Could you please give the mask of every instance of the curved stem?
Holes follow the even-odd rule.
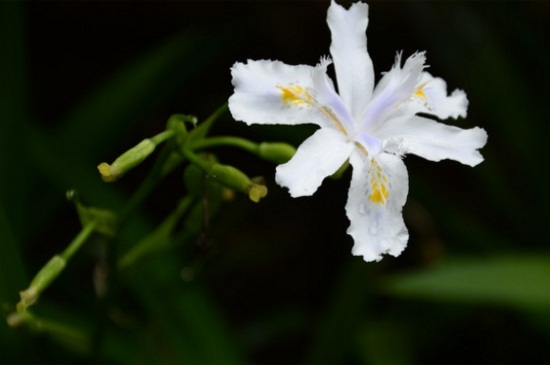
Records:
[[[162,173],[162,169],[170,154],[171,153],[170,148],[163,148],[153,167],[132,196],[120,214],[120,223],[126,220],[130,213],[138,207],[145,199],[153,189],[163,176]]]
[[[172,137],[175,133],[173,130],[166,130],[150,138],[151,142],[152,142],[156,145],[157,145]]]
[[[220,147],[227,146],[240,148],[254,154],[258,153],[259,146],[258,144],[248,140],[240,137],[226,136],[220,136],[218,137],[213,137],[201,140],[198,141],[192,144],[191,148],[194,150],[207,148],[212,147]]]
[[[87,239],[96,227],[96,221],[92,221],[84,226],[77,236],[73,240],[69,245],[60,255],[67,262],[80,248],[86,241]]]
[[[208,164],[205,160],[198,156],[192,151],[189,149],[185,147],[184,146],[181,150],[182,155],[190,162],[201,169],[206,172],[209,172],[210,169]]]
[[[219,116],[223,113],[228,110],[228,103],[226,102],[221,106],[213,113],[202,123],[201,124],[202,127],[206,129],[206,134],[215,120],[217,120]]]
[[[134,246],[128,251],[118,260],[117,265],[118,269],[125,269],[132,265],[146,254],[154,250],[164,247],[169,243],[173,230],[177,223],[181,218],[189,209],[196,199],[191,196],[187,196],[181,199],[176,209],[158,226],[158,228]]]

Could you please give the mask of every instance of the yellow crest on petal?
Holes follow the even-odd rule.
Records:
[[[311,103],[315,101],[310,92],[309,88],[305,88],[299,85],[290,85],[285,87],[281,86],[276,87],[281,90],[281,98],[285,106],[289,107],[293,105],[298,106],[311,106]]]
[[[291,84],[287,86],[282,86],[278,85],[277,87],[281,92],[281,98],[284,105],[288,108],[295,106],[302,107],[304,106],[309,107],[313,107],[326,117],[337,129],[345,135],[348,135],[348,133],[334,112],[327,106],[319,105],[317,100],[312,92],[309,88]]]
[[[423,83],[415,89],[415,91],[413,94],[413,98],[416,98],[422,100],[426,102],[428,101],[428,97],[427,96],[424,92],[424,90],[423,90],[427,83]]]
[[[388,183],[387,177],[382,173],[382,169],[376,160],[372,159],[370,168],[371,176],[370,182],[372,191],[368,198],[374,203],[385,204],[389,197],[389,193],[387,185]]]

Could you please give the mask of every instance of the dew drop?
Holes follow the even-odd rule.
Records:
[[[366,207],[364,203],[361,203],[358,210],[359,214],[364,215],[366,214]]]

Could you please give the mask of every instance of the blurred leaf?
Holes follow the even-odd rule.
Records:
[[[351,258],[348,262],[338,282],[336,290],[330,298],[327,309],[322,316],[313,337],[313,343],[308,354],[306,362],[311,364],[328,363],[344,363],[350,361],[348,357],[355,345],[353,341],[359,329],[363,317],[368,290],[364,282],[362,273],[367,267],[364,261],[358,258]]]
[[[101,184],[93,156],[106,155],[105,147],[115,145],[121,132],[127,130],[130,125],[134,126],[139,117],[155,108],[173,93],[175,86],[183,83],[205,64],[194,62],[192,56],[199,56],[207,52],[198,50],[196,42],[192,42],[190,37],[178,35],[156,49],[149,52],[114,76],[112,80],[101,86],[87,99],[82,101],[61,123],[61,130],[54,137],[35,127],[29,134],[29,144],[38,163],[45,175],[56,185],[64,190],[71,187],[77,186],[84,196],[90,196],[87,192],[101,193],[109,189],[100,189]],[[114,197],[98,202],[94,200],[94,204],[100,204]],[[71,151],[70,157],[66,155],[65,151]]]
[[[22,6],[20,2],[0,2],[0,163],[0,180],[2,184],[0,191],[0,313],[6,313],[17,299],[17,293],[24,287],[26,280],[17,240],[17,233],[23,229],[23,221],[28,204],[26,204],[29,198],[25,192],[27,174],[25,170],[19,172],[18,165],[25,165],[26,154],[22,152],[22,138],[20,125],[27,120],[27,109],[25,63],[24,51],[25,47],[23,25]]]
[[[395,318],[386,318],[373,318],[364,325],[358,336],[356,347],[362,356],[362,363],[381,364],[404,364],[413,363],[413,354],[409,340],[409,334],[403,322],[396,321]]]
[[[59,139],[66,142],[83,155],[96,151],[101,152],[105,147],[116,143],[121,133],[136,127],[136,120],[157,107],[175,94],[175,89],[184,85],[209,63],[197,60],[213,60],[211,53],[221,52],[223,48],[221,44],[209,45],[198,42],[196,38],[185,34],[179,34],[158,47],[148,52],[136,61],[117,73],[113,79],[97,88],[87,99],[82,101],[61,123],[62,127],[58,135]]]
[[[200,353],[201,358],[200,362],[209,363],[226,363],[231,364],[244,363],[243,357],[239,350],[235,335],[231,332],[219,310],[198,286],[185,288],[177,305],[189,333],[192,334],[193,340],[196,344],[195,350]]]
[[[123,201],[116,188],[112,186],[106,187],[94,165],[85,165],[71,158],[67,158],[66,150],[61,144],[47,137],[46,133],[41,133],[37,127],[27,133],[28,142],[34,153],[32,154],[37,168],[50,183],[56,188],[60,195],[60,202],[65,202],[65,191],[68,189],[78,187],[78,191],[84,201],[93,200],[93,205],[114,209],[122,207]]]
[[[17,293],[24,288],[27,281],[25,275],[23,263],[17,246],[17,242],[10,228],[3,206],[0,204],[0,230],[1,234],[0,249],[0,313],[6,314],[14,309],[13,304],[19,299]]]
[[[142,304],[147,308],[149,332],[157,335],[150,339],[152,349],[158,348],[161,343],[160,351],[153,354],[153,361],[200,363],[221,363],[236,364],[245,362],[238,343],[238,337],[232,333],[220,310],[201,287],[202,283],[194,282],[186,284],[180,278],[181,266],[178,255],[168,254],[161,257],[154,256],[143,266],[142,270],[134,271],[132,276],[128,278],[130,284],[134,289]]]
[[[483,194],[484,200],[498,211],[506,212],[506,216],[525,230],[532,231],[543,237],[548,235],[549,226],[532,219],[523,213],[526,208],[532,209],[546,206],[550,196],[540,169],[542,157],[547,154],[540,122],[545,119],[544,99],[528,82],[528,73],[518,67],[519,61],[527,61],[545,65],[550,54],[541,47],[535,52],[501,34],[513,33],[512,29],[499,29],[501,21],[524,7],[519,2],[504,6],[496,6],[487,2],[412,2],[406,5],[410,17],[419,19],[412,30],[422,36],[436,52],[430,53],[430,63],[435,66],[447,66],[445,73],[457,80],[457,86],[466,90],[470,101],[468,118],[459,124],[469,127],[476,125],[486,129],[489,135],[488,144],[481,152],[487,160],[474,170],[485,185],[477,188]],[[526,32],[529,28],[529,23],[516,15],[512,24]],[[535,69],[536,78],[545,79]],[[433,32],[436,23],[438,31]],[[448,41],[456,38],[456,42]]]
[[[250,353],[263,351],[269,348],[272,344],[285,339],[293,335],[297,335],[305,330],[306,320],[309,316],[308,309],[296,307],[288,308],[282,308],[278,307],[271,311],[264,312],[257,316],[252,318],[249,323],[245,325],[243,332],[248,349]]]
[[[498,256],[486,258],[470,258],[450,259],[445,264],[431,269],[407,273],[394,276],[388,279],[386,290],[390,295],[407,298],[475,304],[489,304],[513,307],[523,309],[549,310],[550,306],[550,256],[531,256],[519,255]]]
[[[15,235],[26,230],[24,222],[30,197],[27,191],[32,170],[24,168],[28,166],[28,153],[24,149],[24,126],[28,120],[28,112],[26,63],[26,55],[22,3],[17,1],[1,1],[0,6],[0,143],[0,180],[2,184],[0,191],[0,197],[9,215],[9,220]]]

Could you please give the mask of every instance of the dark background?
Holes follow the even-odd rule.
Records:
[[[417,50],[426,50],[430,73],[446,80],[450,89],[464,88],[470,101],[467,119],[448,122],[466,128],[481,126],[490,134],[483,163],[473,169],[451,161],[433,163],[410,155],[405,159],[410,177],[410,194],[403,213],[412,238],[399,258],[387,257],[378,263],[366,263],[350,254],[352,241],[345,233],[348,223],[344,210],[349,182],[349,171],[339,180],[327,179],[313,197],[294,199],[274,183],[274,165],[235,149],[215,149],[217,158],[253,176],[264,176],[270,194],[257,205],[240,195],[226,204],[183,245],[154,252],[129,272],[118,273],[109,301],[97,300],[91,278],[106,250],[102,240],[91,240],[32,308],[39,318],[71,328],[12,328],[0,323],[0,363],[75,363],[79,362],[184,363],[550,363],[550,271],[548,209],[549,195],[544,172],[546,166],[549,45],[544,35],[550,15],[548,2],[417,2],[371,1],[367,39],[377,78],[392,66],[397,50],[407,57]],[[0,306],[5,317],[13,311],[20,291],[51,256],[63,250],[80,229],[74,206],[65,200],[65,190],[76,188],[85,203],[119,212],[153,164],[151,158],[116,184],[101,183],[95,165],[111,160],[134,144],[163,130],[168,117],[174,113],[193,114],[203,121],[232,94],[230,65],[248,59],[277,59],[289,64],[315,64],[329,52],[330,34],[325,20],[329,1],[129,2],[7,2],[0,3],[0,266]],[[123,252],[155,229],[185,192],[181,170],[175,171],[151,195],[121,233],[116,252]],[[225,113],[215,125],[211,135],[237,135],[256,141],[284,141],[297,145],[313,131],[312,127],[244,126]]]

